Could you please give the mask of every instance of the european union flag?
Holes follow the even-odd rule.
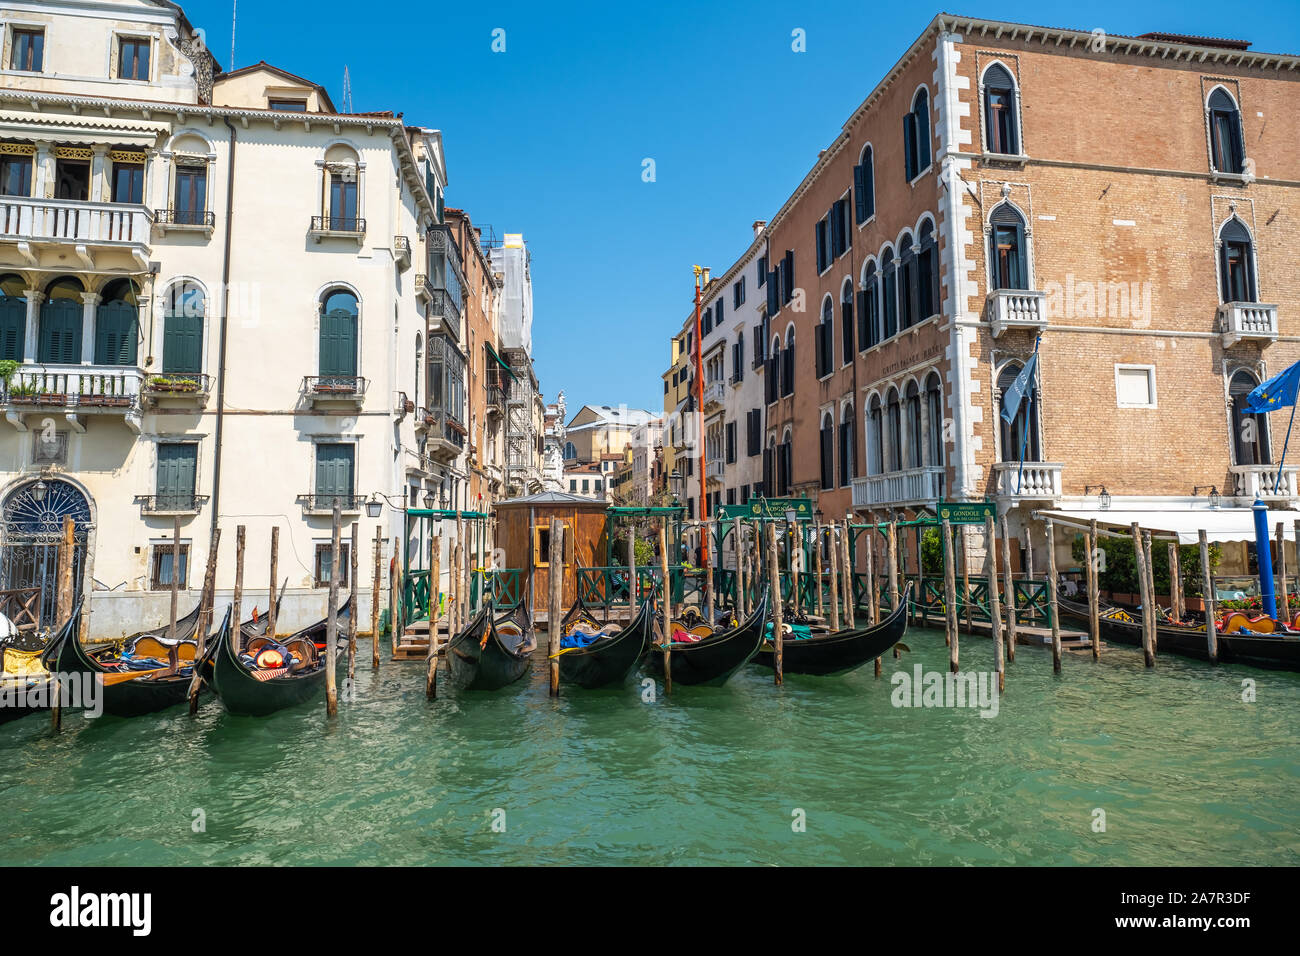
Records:
[[[1258,386],[1249,393],[1245,410],[1250,413],[1267,413],[1281,408],[1295,405],[1297,401],[1297,393],[1300,389],[1300,362],[1298,362]]]
[[[1012,384],[1003,394],[1003,407],[1001,413],[1002,418],[1009,423],[1013,422],[1018,414],[1021,403],[1026,394],[1030,392],[1036,367],[1038,354],[1036,350]],[[1294,401],[1294,387],[1292,393]]]

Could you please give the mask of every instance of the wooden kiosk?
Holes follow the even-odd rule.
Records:
[[[495,503],[497,548],[501,549],[505,567],[523,569],[526,579],[523,584],[523,597],[535,624],[545,623],[548,603],[550,532],[551,521],[563,521],[566,527],[564,540],[563,603],[566,608],[575,601],[578,591],[578,566],[589,568],[604,566],[608,551],[607,502],[560,492],[545,492],[540,494],[502,500]]]

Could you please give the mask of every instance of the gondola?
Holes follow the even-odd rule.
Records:
[[[536,643],[530,622],[522,605],[512,614],[498,619],[494,617],[494,601],[489,598],[467,626],[451,638],[445,649],[449,678],[455,686],[469,690],[496,690],[517,681],[529,670]]]
[[[84,680],[101,680],[101,705],[104,713],[124,717],[132,717],[154,712],[176,705],[187,699],[192,677],[196,644],[193,640],[171,639],[151,631],[134,636],[126,642],[131,654],[94,656],[81,643],[75,629],[64,629],[50,645],[45,659],[50,670],[60,675],[80,674]],[[186,628],[193,634],[195,622],[190,622]],[[148,667],[148,662],[155,662],[160,666]]]
[[[43,665],[44,650],[47,645],[30,635],[15,634],[0,643],[0,653],[5,659],[5,665],[14,664],[13,671],[6,669],[0,681],[0,725],[49,708],[50,697],[55,688],[52,676]],[[63,639],[69,633],[75,634],[79,630],[80,614],[72,614],[55,634],[51,641]]]
[[[653,602],[648,600],[643,602],[627,627],[602,637],[583,648],[561,649],[558,657],[560,680],[589,689],[621,684],[642,656],[649,642],[654,625]],[[568,635],[576,625],[586,624],[598,631],[602,628],[579,598],[562,621],[561,634]]]
[[[1218,657],[1221,662],[1239,663],[1274,669],[1300,670],[1300,635],[1287,632],[1263,633],[1239,631],[1217,634]],[[1158,623],[1156,637],[1156,650],[1200,660],[1209,660],[1205,625]],[[1102,638],[1138,647],[1142,644],[1142,612],[1111,606],[1100,606],[1099,623]],[[1058,605],[1063,616],[1089,626],[1089,609],[1087,605],[1058,598]]]
[[[237,656],[230,640],[230,628],[225,626],[200,666],[200,673],[209,683],[228,711],[235,715],[264,716],[304,702],[319,694],[326,681],[326,665],[317,644],[327,638],[328,621],[327,617],[281,641],[265,635],[246,642],[242,654]],[[346,603],[336,615],[336,632],[346,631],[351,606]],[[244,656],[263,663],[263,667],[251,668],[243,661]]]
[[[768,617],[769,589],[766,585],[752,615],[737,627],[726,630],[711,628],[706,625],[692,629],[692,633],[700,635],[701,639],[695,642],[675,642],[670,645],[671,665],[671,678],[674,684],[695,685],[721,685],[758,653],[764,639]],[[647,657],[648,666],[652,673],[663,675],[663,654],[661,645],[653,645]]]
[[[873,627],[846,629],[831,633],[815,634],[807,639],[783,641],[783,673],[826,676],[847,673],[881,656],[901,640],[907,629],[907,610],[911,587],[909,583],[896,609]],[[759,665],[775,669],[775,652],[773,641],[765,640],[753,662]]]

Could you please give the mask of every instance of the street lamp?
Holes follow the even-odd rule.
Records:
[[[1099,503],[1101,510],[1108,510],[1111,503],[1111,497],[1104,485],[1102,486],[1085,486],[1085,496],[1091,493],[1094,488],[1099,489]]]
[[[34,501],[39,504],[43,502],[47,493],[48,487],[43,480],[38,480],[32,489],[32,496]]]
[[[368,517],[373,519],[381,517],[383,504],[375,493],[372,494],[371,498],[366,501],[365,506]]]
[[[1193,496],[1198,496],[1203,489],[1209,488],[1209,493],[1208,497],[1211,509],[1216,509],[1220,506],[1221,496],[1217,489],[1217,486],[1195,486],[1193,490]]]
[[[426,510],[432,510],[436,501],[435,497],[431,491],[425,493],[423,500]]]

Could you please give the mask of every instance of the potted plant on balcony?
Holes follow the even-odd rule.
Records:
[[[199,382],[197,378],[184,376],[155,375],[150,378],[148,384],[148,389],[153,392],[178,393],[194,393],[199,391]]]
[[[0,394],[10,395],[11,383],[21,364],[14,360],[4,360],[0,362]]]
[[[33,384],[18,384],[9,389],[10,401],[16,404],[45,405],[63,405],[66,401],[66,394],[52,392]]]

